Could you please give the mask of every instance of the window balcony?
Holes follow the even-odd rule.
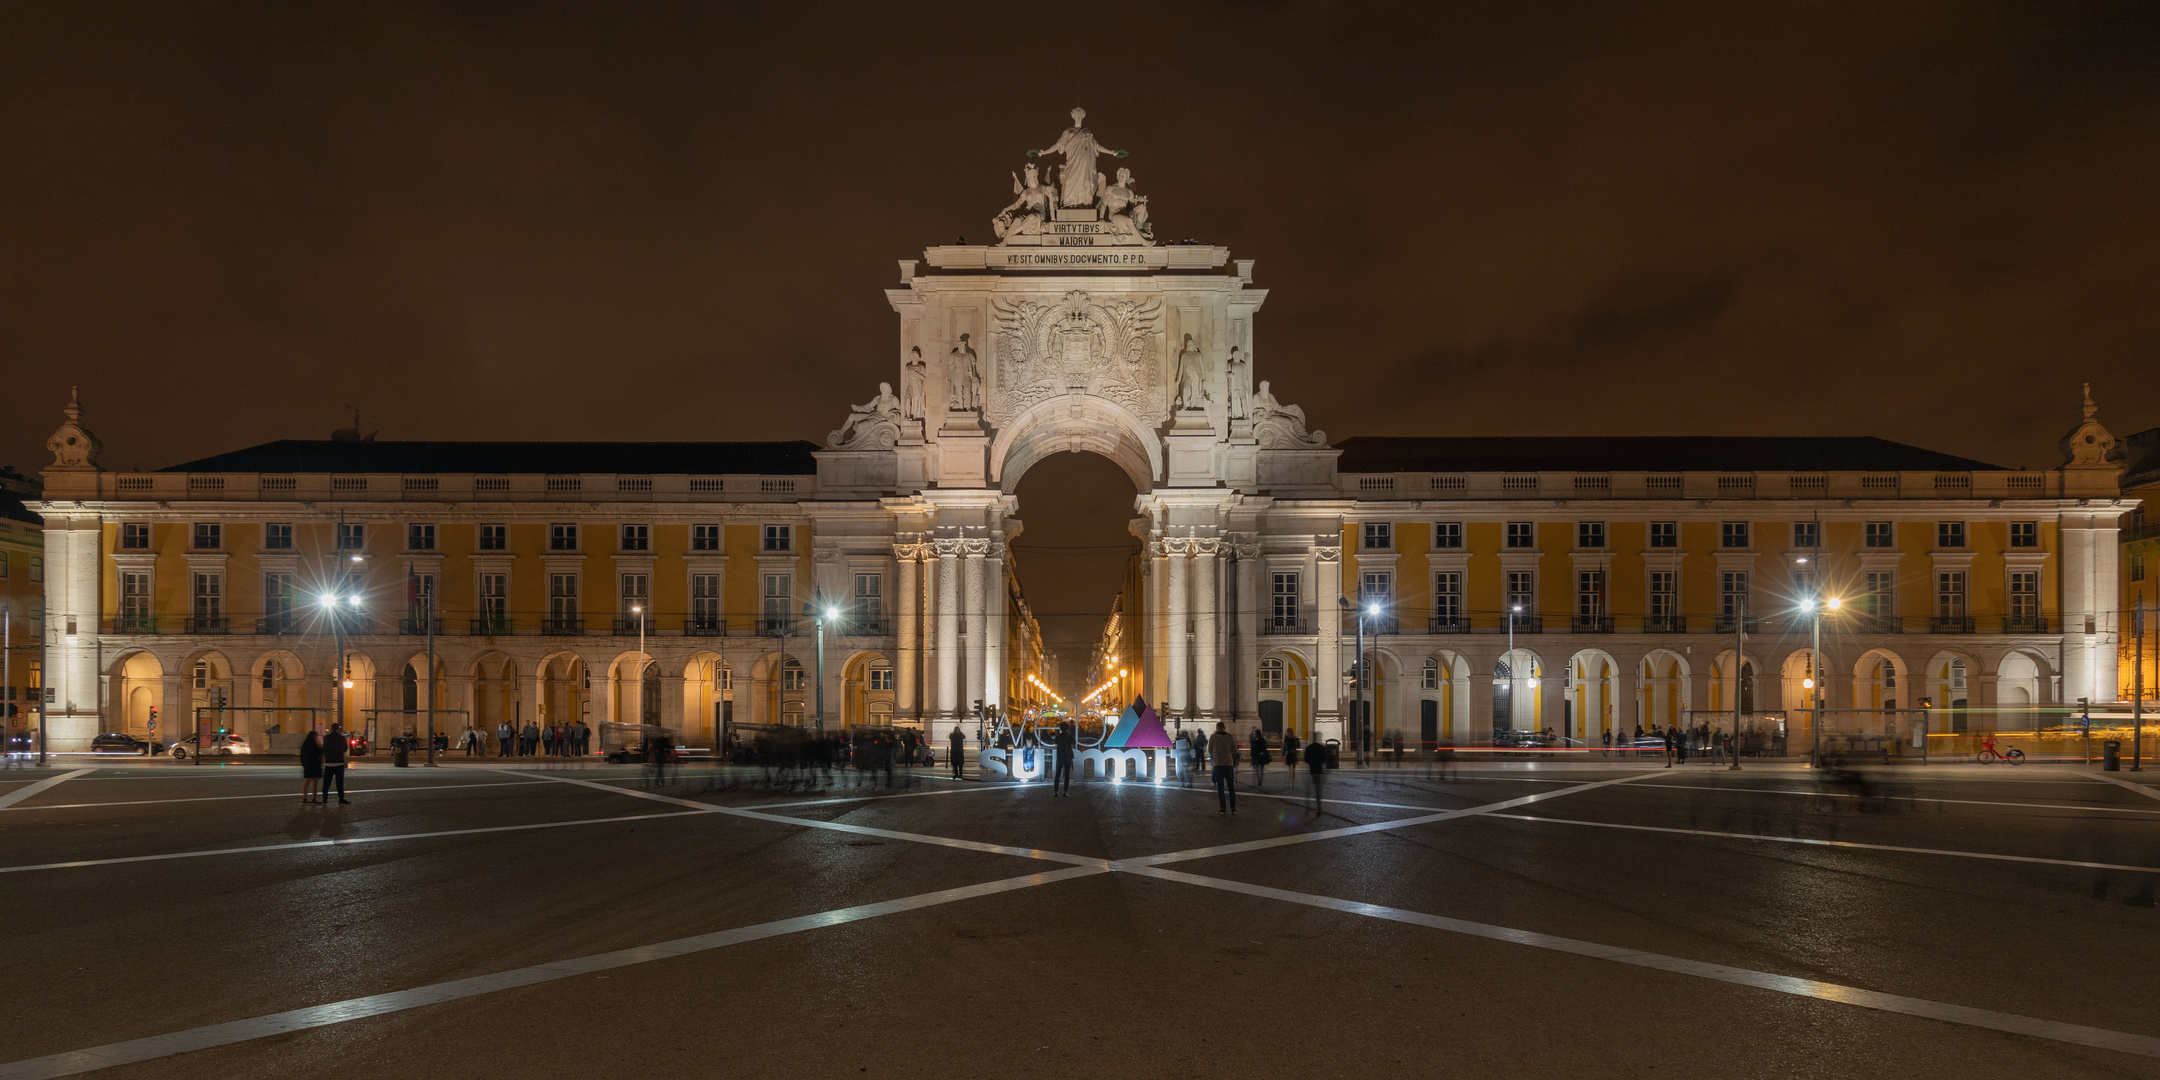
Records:
[[[1856,632],[1874,634],[1893,634],[1902,632],[1901,621],[1894,615],[1864,614],[1853,617],[1853,628]]]
[[[1570,630],[1575,633],[1613,633],[1614,621],[1612,617],[1603,615],[1583,615],[1579,614],[1572,617]]]
[[[647,636],[658,636],[660,623],[655,619],[648,619],[641,621],[636,615],[613,620],[612,631],[615,636],[636,637],[642,632]]]
[[[2002,617],[2002,632],[2008,634],[2040,634],[2048,632],[2048,621],[2045,616],[2033,615],[2014,615]]]
[[[1434,634],[1460,634],[1470,632],[1470,619],[1465,615],[1439,615],[1430,617],[1428,631]]]
[[[1519,634],[1542,633],[1543,621],[1541,616],[1532,614],[1509,613],[1502,622],[1501,629],[1504,633],[1512,627],[1513,632]]]
[[[1674,634],[1687,632],[1687,618],[1683,615],[1646,615],[1643,620],[1643,631],[1647,633]]]
[[[1364,632],[1368,637],[1375,636],[1400,634],[1399,620],[1393,616],[1365,615],[1361,617]],[[1354,624],[1350,632],[1355,633]]]
[[[579,636],[584,634],[584,619],[564,616],[547,616],[540,623],[540,634],[547,636]]]
[[[507,615],[486,615],[471,619],[469,633],[475,636],[509,636],[515,633],[514,624]]]
[[[863,620],[844,618],[828,628],[829,632],[844,636],[879,637],[893,634],[892,624],[884,620]]]
[[[683,635],[687,637],[715,637],[726,636],[727,630],[724,620],[719,615],[692,615],[684,619],[682,629]]]
[[[255,633],[259,635],[289,635],[302,633],[302,623],[297,614],[292,612],[285,612],[260,618],[255,621]]]
[[[758,622],[759,633],[765,635],[785,635],[791,633],[794,629],[794,619],[784,616],[767,615],[761,616]]]
[[[398,622],[398,634],[402,636],[424,636],[430,633],[441,635],[443,619],[438,617],[429,619],[409,618],[401,618]]]
[[[1308,636],[1313,632],[1310,624],[1305,622],[1288,622],[1270,619],[1261,623],[1259,630],[1261,636]]]
[[[1969,634],[1974,632],[1976,620],[1969,616],[1935,616],[1930,619],[1929,629],[1931,633]]]
[[[190,616],[185,621],[185,634],[229,634],[229,618],[222,616]]]
[[[159,633],[159,625],[156,616],[144,615],[122,615],[108,620],[108,634],[138,634],[153,635]]]
[[[1720,615],[1715,618],[1713,632],[1721,634],[1732,634],[1735,630],[1735,617],[1730,615]],[[1750,617],[1738,620],[1740,633],[1758,634],[1761,622],[1759,618]]]

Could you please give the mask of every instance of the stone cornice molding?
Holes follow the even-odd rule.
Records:
[[[931,541],[931,548],[938,558],[956,557],[962,552],[962,542],[956,538],[936,538]]]
[[[893,554],[896,559],[905,562],[913,562],[923,560],[928,552],[928,545],[920,542],[900,542],[893,545]]]
[[[1197,556],[1213,557],[1221,553],[1223,548],[1223,541],[1218,538],[1195,538],[1191,541],[1193,553]]]
[[[984,557],[989,553],[990,541],[985,538],[964,538],[958,541],[964,554],[971,559]]]
[[[1329,544],[1316,542],[1312,550],[1313,556],[1319,563],[1339,563],[1343,556],[1343,547],[1339,544]],[[1323,536],[1315,538],[1317,542],[1330,538]]]
[[[1181,556],[1193,554],[1195,541],[1192,537],[1166,537],[1160,543],[1165,554]]]

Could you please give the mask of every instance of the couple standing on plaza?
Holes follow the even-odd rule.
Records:
[[[317,733],[310,729],[301,745],[299,755],[303,781],[302,803],[325,804],[330,787],[334,785],[337,791],[339,804],[348,804],[350,800],[346,797],[345,780],[351,743],[341,724],[333,724],[327,735],[319,739]]]

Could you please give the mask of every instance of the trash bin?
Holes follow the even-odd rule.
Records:
[[[1331,769],[1339,768],[1341,747],[1339,740],[1331,739],[1325,743],[1326,757],[1326,768]]]
[[[394,767],[403,768],[409,767],[409,759],[410,741],[402,736],[393,740],[394,752]]]
[[[2120,760],[2121,742],[2117,740],[2105,740],[2102,745],[2103,751],[2103,771],[2113,772],[2120,771]]]

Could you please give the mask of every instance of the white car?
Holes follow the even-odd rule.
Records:
[[[244,736],[236,734],[215,735],[212,747],[200,751],[207,756],[226,757],[250,753],[250,748]],[[171,756],[177,760],[183,760],[197,752],[197,739],[190,738],[176,742],[169,747]]]

